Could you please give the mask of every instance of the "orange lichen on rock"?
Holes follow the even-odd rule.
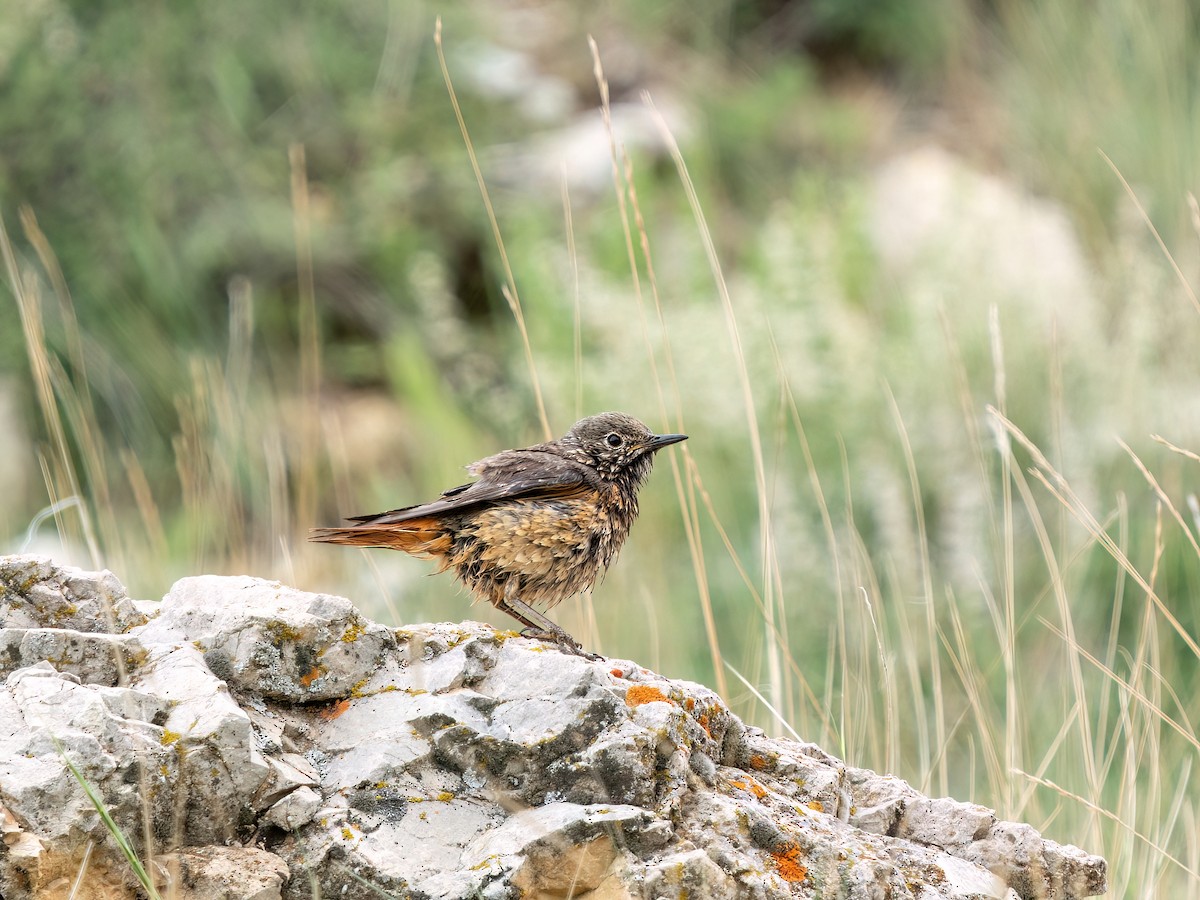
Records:
[[[807,876],[807,868],[799,862],[800,852],[800,846],[792,840],[781,845],[770,853],[778,873],[786,882],[795,883],[805,880]]]
[[[712,735],[709,727],[710,717],[708,714],[701,714],[697,719],[698,724],[703,728],[706,733],[711,739]]]
[[[767,791],[752,778],[748,778],[744,780],[732,780],[729,782],[731,786],[753,794],[756,798],[760,800],[767,796]]]
[[[625,678],[623,670],[617,668],[613,668],[610,672],[614,677],[619,678]]]
[[[690,697],[686,699],[684,706],[686,710],[690,712],[694,709],[695,705],[695,699]]]
[[[767,762],[765,758],[758,754],[750,756],[749,763],[752,768],[759,770],[766,768]]]
[[[347,698],[339,701],[318,713],[319,717],[327,721],[331,721],[337,718],[347,711],[350,706],[350,700]]]
[[[308,672],[299,679],[301,686],[307,688],[324,673],[324,667],[317,665],[311,668]]]
[[[671,702],[669,698],[657,687],[651,685],[637,684],[629,687],[626,693],[625,703],[630,707],[634,707],[653,702]]]

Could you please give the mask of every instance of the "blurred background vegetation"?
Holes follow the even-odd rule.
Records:
[[[1200,15],[1187,0],[708,0],[702,3],[422,2],[97,4],[38,0],[0,7],[0,213],[8,236],[0,317],[0,546],[113,569],[139,597],[160,597],[176,577],[203,572],[248,573],[346,594],[385,622],[475,617],[510,626],[411,559],[306,545],[307,527],[423,499],[462,480],[461,465],[488,453],[541,440],[539,390],[555,434],[584,413],[618,408],[693,438],[657,468],[628,548],[595,596],[564,604],[555,617],[593,648],[719,687],[737,711],[775,733],[791,728],[855,763],[895,772],[927,791],[973,799],[1110,858],[1115,896],[1184,896],[1200,892],[1200,795],[1193,777],[1200,714],[1197,300],[1200,235]],[[434,49],[434,21],[440,14],[449,69],[507,253],[496,243]],[[595,38],[612,102],[608,132],[587,36]],[[690,203],[671,140],[697,192]],[[504,294],[510,262],[519,318]]]

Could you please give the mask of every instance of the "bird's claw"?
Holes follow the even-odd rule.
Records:
[[[531,627],[527,627],[520,632],[521,636],[553,643],[557,645],[562,652],[578,656],[594,661],[602,659],[599,655],[591,653],[583,649],[582,645],[564,630],[548,630]]]

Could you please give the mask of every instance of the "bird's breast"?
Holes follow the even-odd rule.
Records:
[[[525,499],[499,504],[481,511],[474,516],[468,530],[478,543],[481,561],[527,575],[540,574],[555,566],[570,565],[603,568],[609,564],[627,535],[632,519],[629,503],[614,486],[606,486],[594,495],[551,499]]]
[[[511,580],[516,578],[520,598],[527,603],[549,606],[592,586],[616,555],[627,536],[637,505],[614,485],[604,485],[597,491],[578,496],[553,498],[525,498],[499,503],[470,515],[456,532],[450,562],[463,582],[479,596],[497,604]]]

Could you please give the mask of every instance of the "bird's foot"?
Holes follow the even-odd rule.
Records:
[[[582,645],[564,630],[560,629],[551,630],[532,627],[527,627],[520,632],[521,636],[557,644],[562,652],[578,656],[594,661],[602,659],[599,655],[591,653],[583,649]]]

